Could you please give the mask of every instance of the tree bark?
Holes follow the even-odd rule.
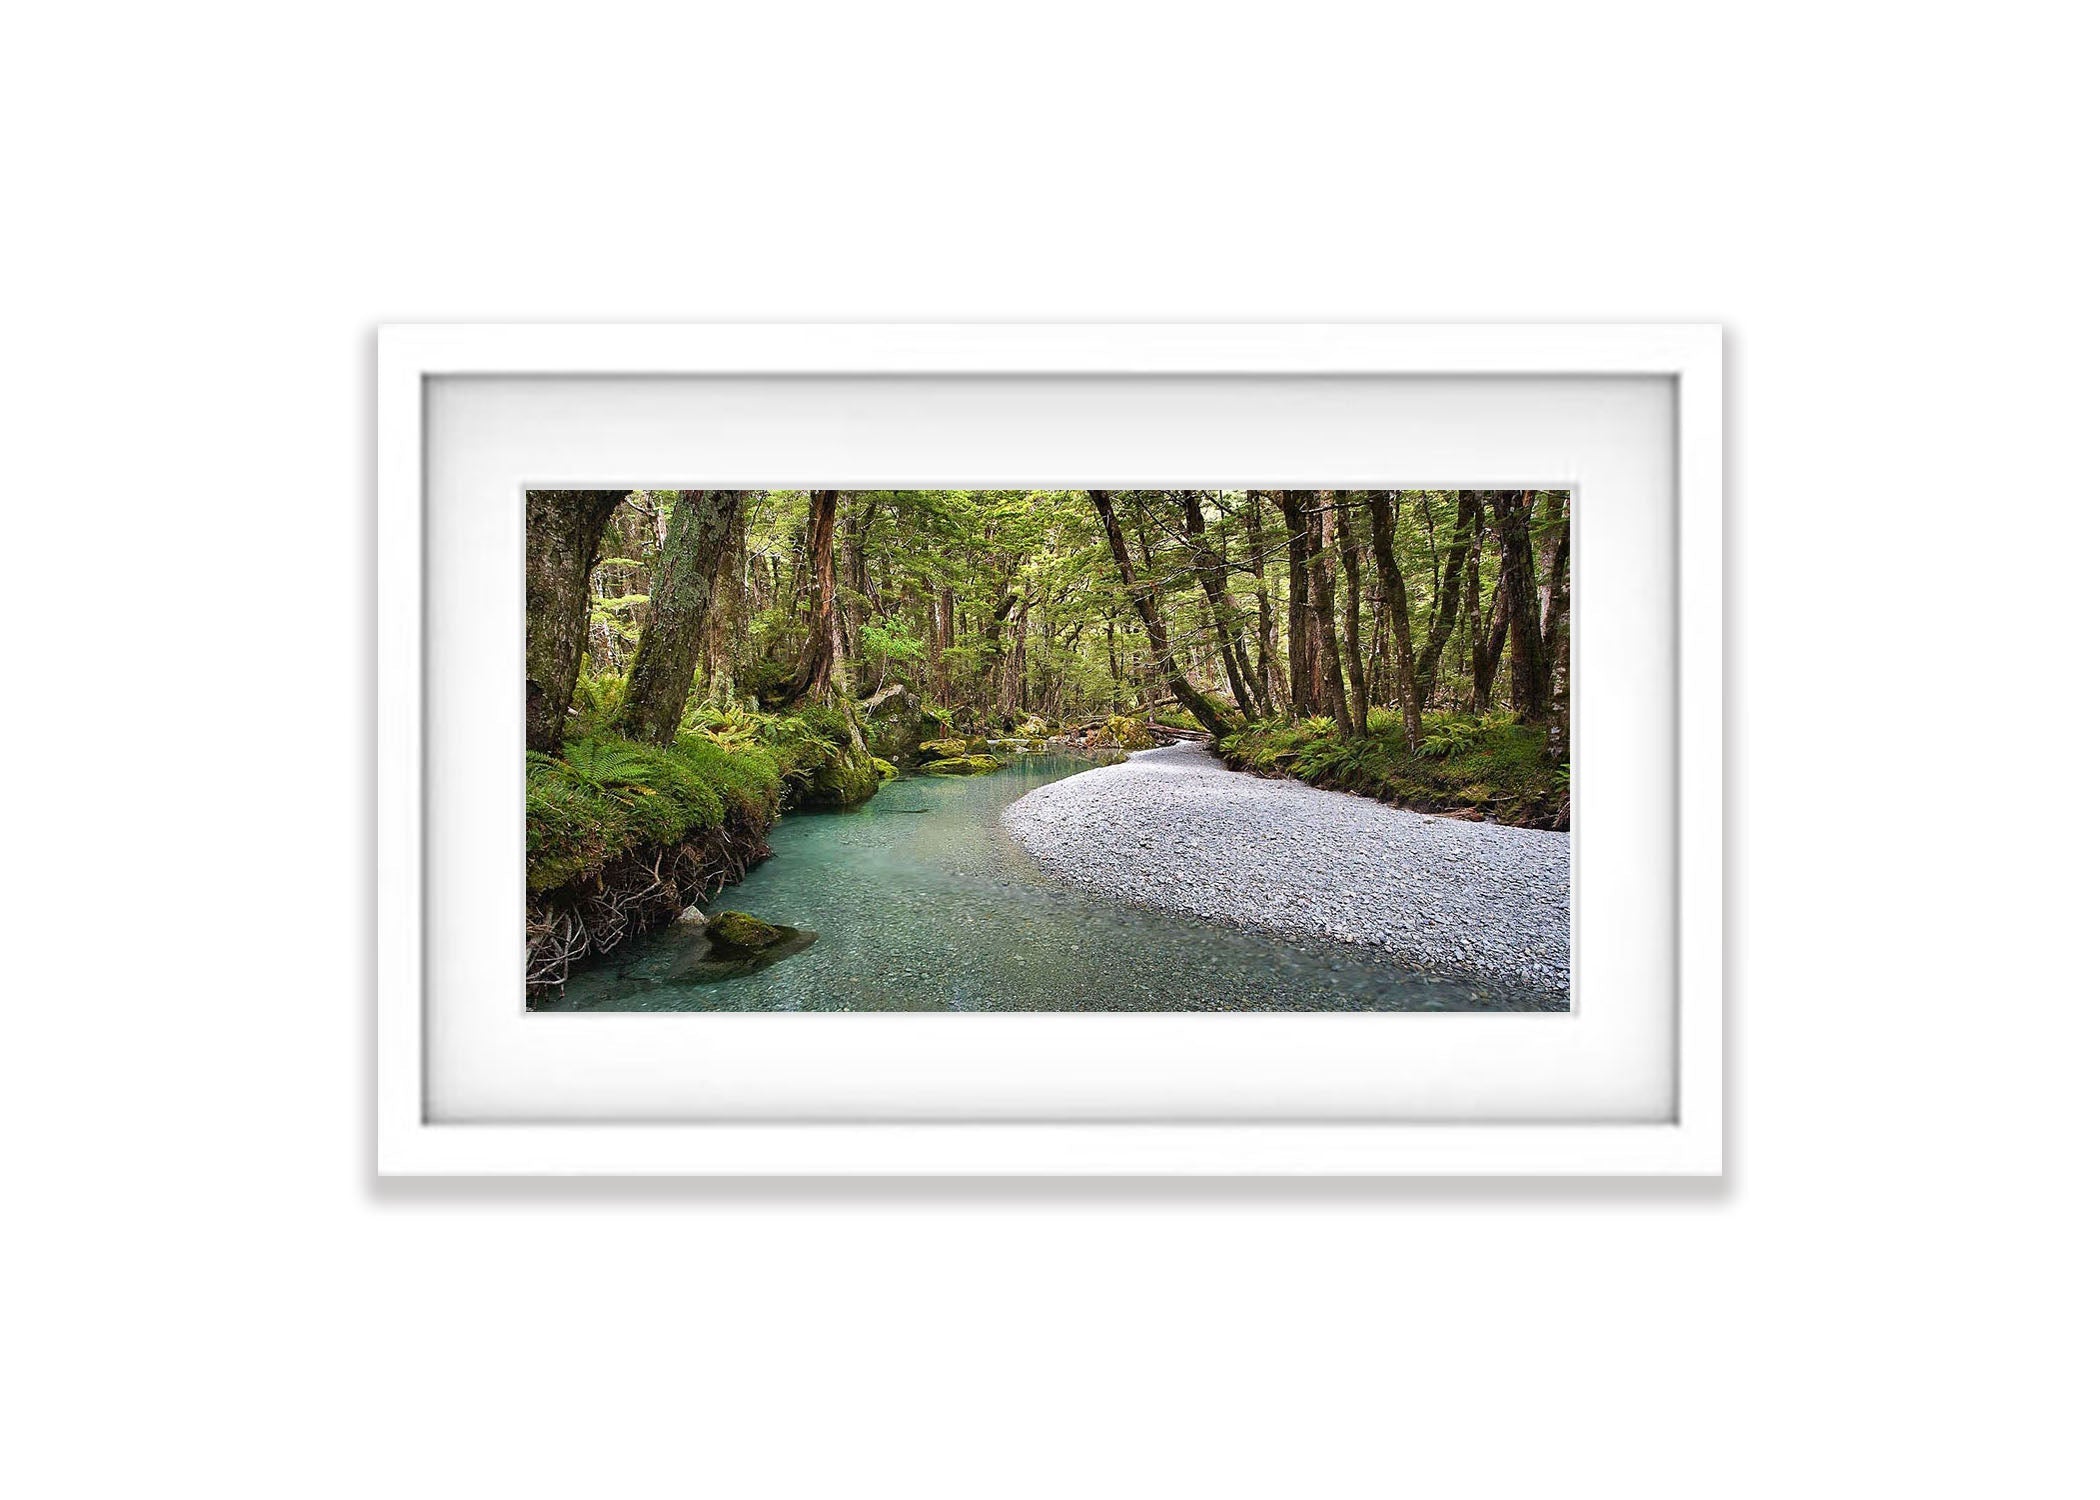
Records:
[[[1317,551],[1311,560],[1312,608],[1319,650],[1318,677],[1323,712],[1333,717],[1345,736],[1356,729],[1344,683],[1340,643],[1337,636],[1334,604],[1335,496],[1329,491],[1318,494],[1320,514]]]
[[[1461,596],[1461,582],[1470,558],[1476,568],[1480,506],[1477,492],[1461,492],[1458,514],[1436,589],[1427,637],[1415,665],[1418,698],[1426,702],[1435,690],[1439,666],[1457,620]]]
[[[1530,528],[1533,492],[1497,492],[1493,497],[1508,633],[1513,707],[1520,721],[1545,723],[1550,713],[1550,666],[1541,631],[1537,578]]]
[[[1566,492],[1550,492],[1543,498],[1557,514],[1557,521],[1550,535],[1541,591],[1544,611],[1541,630],[1551,683],[1548,753],[1565,760],[1569,752],[1570,705],[1572,693],[1571,670],[1570,574],[1572,542],[1572,495]]]
[[[676,736],[706,638],[719,568],[733,537],[744,499],[743,491],[680,491],[651,582],[649,616],[642,629],[616,731],[627,739],[667,747]]]
[[[590,611],[590,576],[606,524],[627,492],[606,490],[528,491],[526,503],[526,743],[532,749],[558,754],[587,637]]]
[[[1288,582],[1286,618],[1288,637],[1289,697],[1293,717],[1302,717],[1317,713],[1320,696],[1315,674],[1317,658],[1311,615],[1310,548],[1307,523],[1299,492],[1281,491],[1273,493],[1286,529]]]
[[[1183,496],[1185,522],[1193,555],[1194,569],[1207,600],[1225,675],[1232,695],[1242,714],[1251,720],[1260,712],[1248,678],[1250,674],[1238,638],[1238,611],[1225,590],[1226,565],[1222,557],[1206,538],[1200,491],[1184,491]]]
[[[1353,532],[1349,522],[1347,496],[1337,492],[1332,513],[1335,535],[1346,577],[1346,586],[1342,630],[1345,661],[1348,668],[1356,730],[1359,735],[1368,733],[1369,696],[1359,623],[1361,596],[1360,561]]]
[[[1265,532],[1261,517],[1261,492],[1250,490],[1247,494],[1245,522],[1250,547],[1248,567],[1253,576],[1257,602],[1258,658],[1256,669],[1261,707],[1264,714],[1274,713],[1276,704],[1285,700],[1285,689],[1277,659],[1275,623],[1267,580],[1267,564]]]
[[[834,489],[811,492],[807,550],[813,596],[809,630],[788,701],[797,703],[814,695],[825,695],[847,702],[853,696],[847,674],[848,655],[838,603],[834,548],[838,495]]]
[[[1421,699],[1419,679],[1414,669],[1409,606],[1395,547],[1395,519],[1391,492],[1371,491],[1369,498],[1372,552],[1394,644],[1393,653],[1397,663],[1405,742],[1410,753],[1419,747],[1421,732]]]
[[[1100,517],[1111,552],[1145,630],[1157,668],[1175,697],[1216,740],[1228,733],[1232,725],[1214,703],[1190,684],[1173,658],[1165,630],[1150,594],[1140,587],[1114,508],[1111,492],[1103,490],[1087,491]]]

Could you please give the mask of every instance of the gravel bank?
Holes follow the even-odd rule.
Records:
[[[1198,745],[1172,745],[1044,786],[1011,804],[1002,816],[1005,828],[1050,874],[1068,884],[1129,904],[1214,918],[1289,935],[1373,946],[1429,971],[1567,992],[1570,980],[1570,836],[1564,833],[1465,822],[1392,809],[1369,799],[1227,770]]]

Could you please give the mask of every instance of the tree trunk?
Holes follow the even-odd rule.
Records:
[[[1498,672],[1508,630],[1508,612],[1506,580],[1498,579],[1491,601],[1491,618],[1487,630],[1481,632],[1475,619],[1476,640],[1473,647],[1472,665],[1473,685],[1472,711],[1476,714],[1486,713],[1492,705],[1493,687]],[[1474,608],[1477,617],[1477,569]]]
[[[1507,615],[1513,707],[1520,721],[1544,724],[1550,715],[1550,664],[1541,631],[1537,578],[1530,529],[1533,494],[1528,492],[1496,492],[1493,502]]]
[[[1318,550],[1311,560],[1312,607],[1319,651],[1318,677],[1321,693],[1321,711],[1333,717],[1345,736],[1354,732],[1355,725],[1345,689],[1340,644],[1337,637],[1334,602],[1335,500],[1331,492],[1320,493],[1320,518],[1317,536]]]
[[[1395,520],[1391,492],[1372,491],[1369,498],[1372,552],[1384,601],[1386,618],[1390,621],[1399,682],[1405,742],[1411,753],[1419,747],[1421,732],[1421,700],[1419,680],[1413,668],[1409,607],[1395,546]]]
[[[651,583],[649,612],[630,672],[617,732],[628,739],[667,747],[676,736],[705,641],[718,571],[744,500],[743,491],[680,491]]]
[[[702,669],[708,678],[710,698],[725,699],[734,693],[736,663],[747,611],[748,526],[749,518],[745,507],[739,504],[731,519],[731,535],[719,558],[703,646]]]
[[[1216,740],[1230,731],[1231,724],[1212,701],[1190,684],[1173,659],[1163,624],[1148,591],[1141,589],[1113,505],[1112,493],[1104,490],[1089,490],[1089,496],[1099,513],[1111,552],[1145,630],[1157,668],[1175,697]]]
[[[1238,637],[1238,612],[1225,590],[1226,562],[1206,539],[1200,492],[1183,491],[1185,520],[1198,581],[1206,597],[1227,683],[1242,714],[1250,719],[1258,716],[1259,711]]]
[[[1549,536],[1548,552],[1541,592],[1544,597],[1542,636],[1551,676],[1548,751],[1557,758],[1568,758],[1571,691],[1570,575],[1572,542],[1572,495],[1566,492],[1549,492],[1543,499],[1557,514],[1557,522]]]
[[[1245,520],[1249,544],[1249,570],[1253,576],[1257,600],[1258,656],[1256,675],[1259,701],[1264,714],[1272,713],[1285,696],[1277,659],[1275,623],[1267,580],[1267,564],[1265,534],[1260,512],[1260,491],[1249,490]]]
[[[1456,622],[1461,601],[1461,581],[1470,562],[1477,570],[1480,511],[1478,492],[1461,492],[1458,513],[1441,576],[1437,582],[1427,638],[1415,663],[1418,699],[1425,701],[1433,694],[1442,658]],[[1477,583],[1473,591],[1474,603],[1468,619],[1477,614]]]
[[[1286,618],[1288,633],[1289,696],[1293,717],[1301,717],[1317,713],[1320,694],[1315,677],[1317,658],[1311,616],[1310,548],[1307,524],[1299,492],[1279,491],[1273,494],[1285,525],[1287,541],[1288,592]]]
[[[1337,493],[1332,514],[1335,533],[1346,578],[1343,630],[1343,646],[1352,694],[1356,731],[1359,735],[1368,733],[1369,696],[1359,623],[1361,596],[1360,561],[1353,532],[1349,522],[1346,496]]]
[[[590,576],[605,526],[626,492],[607,490],[528,491],[526,502],[526,741],[529,748],[557,754],[587,638],[591,603]]]
[[[815,695],[850,702],[852,695],[848,672],[849,660],[837,598],[836,564],[834,550],[838,491],[820,490],[811,493],[808,539],[809,565],[813,596],[809,630],[788,701],[798,702]]]

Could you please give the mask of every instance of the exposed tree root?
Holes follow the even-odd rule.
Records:
[[[591,956],[607,954],[625,941],[674,921],[688,906],[704,902],[771,854],[763,829],[732,817],[729,822],[676,844],[633,851],[561,887],[528,897],[526,932],[526,986],[528,1006],[559,992],[574,965]]]

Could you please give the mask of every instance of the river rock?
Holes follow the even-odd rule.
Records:
[[[791,929],[774,926],[748,913],[735,910],[725,910],[712,914],[707,920],[707,933],[715,946],[747,954],[761,951],[785,940],[793,934]]]
[[[944,733],[942,722],[925,712],[919,699],[902,683],[895,683],[862,701],[859,706],[868,748],[872,755],[899,765],[907,765],[919,759],[921,742]]]
[[[975,775],[1000,769],[1004,763],[996,757],[988,754],[973,754],[947,757],[924,763],[918,769],[925,774],[952,776]]]

